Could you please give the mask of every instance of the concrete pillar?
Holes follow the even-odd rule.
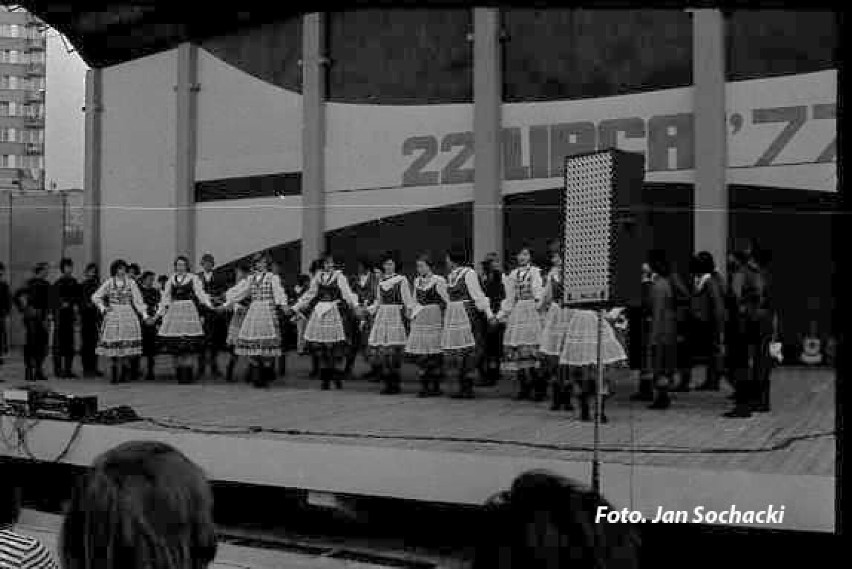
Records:
[[[175,209],[175,255],[188,255],[192,265],[197,264],[199,260],[195,245],[196,238],[195,193],[196,158],[197,150],[197,94],[199,90],[198,79],[198,48],[189,42],[178,46],[177,59],[176,120],[175,193],[174,203]]]
[[[102,200],[101,191],[102,169],[102,70],[92,69],[86,72],[85,112],[84,169],[84,249],[87,262],[101,263],[101,206]],[[101,272],[105,274],[105,267],[101,267]]]
[[[473,8],[474,27],[473,40],[474,135],[475,169],[473,204],[473,262],[479,262],[490,252],[496,252],[503,258],[503,223],[501,157],[501,119],[502,85],[500,41],[500,13],[498,8]]]
[[[325,96],[326,92],[325,25],[324,15],[320,13],[310,13],[303,16],[303,51],[301,63],[302,73],[303,134],[302,143],[302,223],[301,272],[306,272],[311,262],[322,254],[325,248]]]
[[[720,270],[724,269],[728,246],[728,229],[729,197],[727,185],[727,143],[725,69],[725,41],[724,18],[720,10],[716,9],[691,9],[693,22],[693,59],[695,142],[695,180],[694,245],[695,251],[709,251],[714,257]]]

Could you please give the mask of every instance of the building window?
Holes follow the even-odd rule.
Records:
[[[16,142],[16,128],[2,128],[0,131],[0,142]],[[24,142],[23,140],[20,142]]]
[[[15,161],[16,156],[10,155],[4,154],[0,156],[0,168],[16,168]]]
[[[6,101],[0,101],[0,116],[13,116],[11,113],[11,103]]]
[[[45,63],[45,53],[43,52],[35,52],[31,54],[30,55],[30,62],[32,63],[36,63],[41,64]]]
[[[5,75],[1,77],[0,78],[0,89],[10,89],[11,80],[11,76],[7,76]]]

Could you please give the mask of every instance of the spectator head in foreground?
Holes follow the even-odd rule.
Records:
[[[484,532],[477,548],[473,569],[637,569],[639,537],[631,524],[595,522],[599,506],[612,507],[608,502],[590,490],[562,477],[546,471],[535,470],[525,473],[516,478],[511,488],[491,498],[486,504]]]
[[[4,484],[0,484],[0,567],[14,569],[56,569],[55,561],[46,547],[37,539],[17,532],[14,527],[18,522],[21,512],[21,491],[16,485],[4,480]]]
[[[60,555],[65,569],[205,569],[214,559],[217,547],[213,516],[213,503],[211,489],[201,469],[173,447],[159,442],[135,441],[122,444],[98,457],[74,494],[64,521],[60,538]]]

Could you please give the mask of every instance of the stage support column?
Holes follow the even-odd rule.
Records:
[[[86,72],[86,83],[84,115],[85,125],[84,156],[84,249],[87,263],[92,262],[101,265],[101,210],[102,198],[101,191],[102,169],[102,69],[91,69]],[[101,272],[105,273],[105,268],[101,266]]]
[[[497,252],[503,259],[503,223],[501,157],[501,118],[502,88],[500,32],[500,11],[496,8],[473,8],[474,27],[473,40],[474,138],[475,170],[473,200],[473,262],[480,262],[489,252]]]
[[[195,248],[196,242],[195,187],[197,144],[197,95],[199,90],[198,79],[198,47],[190,43],[183,43],[178,48],[177,57],[176,118],[175,215],[176,228],[175,243],[175,255],[188,255],[192,264],[199,263],[198,253]]]
[[[302,225],[301,272],[306,272],[311,262],[320,256],[325,248],[325,102],[326,82],[325,67],[327,63],[325,56],[325,16],[320,13],[310,13],[303,16],[302,93],[303,116],[302,163]]]
[[[727,183],[727,144],[724,16],[719,9],[691,9],[693,24],[693,60],[695,140],[694,251],[708,251],[713,255],[719,269],[724,270],[728,246],[729,197]]]

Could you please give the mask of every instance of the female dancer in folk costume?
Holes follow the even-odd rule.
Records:
[[[173,355],[178,383],[193,383],[193,355],[197,355],[204,348],[205,340],[204,330],[197,307],[198,303],[212,310],[212,304],[199,277],[189,272],[189,260],[184,256],[178,256],[174,263],[174,273],[170,276],[163,293],[158,311],[154,319],[163,318],[158,334],[161,351]]]
[[[507,322],[504,340],[504,354],[503,369],[516,372],[519,385],[517,400],[529,399],[534,388],[533,400],[540,401],[546,396],[546,383],[542,386],[537,373],[538,362],[537,357],[541,335],[541,319],[538,308],[543,294],[543,285],[540,269],[531,265],[531,248],[522,246],[517,255],[518,266],[504,279],[505,297],[497,318]]]
[[[307,347],[318,359],[321,389],[328,390],[333,380],[337,389],[342,389],[342,380],[336,373],[336,361],[347,356],[350,339],[347,325],[351,310],[357,306],[357,298],[351,290],[344,274],[335,268],[335,260],[332,254],[326,254],[323,258],[323,268],[314,275],[308,290],[294,307],[297,313],[303,315],[310,310],[310,317],[305,328],[304,336]]]
[[[440,383],[443,375],[441,342],[443,330],[443,310],[449,301],[446,282],[444,278],[432,272],[432,263],[428,255],[421,255],[417,261],[418,276],[414,282],[414,303],[411,308],[411,329],[405,349],[405,353],[414,359],[420,369],[419,374],[422,386],[419,397],[441,396]]]
[[[110,271],[111,277],[104,282],[91,297],[93,303],[104,315],[100,339],[96,354],[112,358],[112,383],[118,383],[124,379],[128,366],[124,365],[127,359],[140,356],[142,352],[142,333],[139,316],[145,314],[146,309],[144,301],[136,284],[127,274],[127,263],[122,260],[116,260],[111,264]]]
[[[234,371],[239,357],[235,352],[237,340],[248,309],[251,303],[251,298],[247,297],[233,305],[233,313],[229,325],[226,340],[226,345],[230,353],[226,371],[226,381],[230,383],[234,381]],[[236,268],[236,284],[238,285],[250,278],[251,272],[250,267],[246,264],[241,263]]]
[[[368,342],[368,350],[372,358],[381,368],[381,376],[385,384],[380,394],[397,394],[401,392],[401,378],[400,371],[403,353],[408,340],[408,336],[403,313],[413,306],[410,284],[406,277],[396,273],[397,264],[392,254],[385,254],[381,260],[383,275],[378,284],[377,296],[369,311],[375,315]]]
[[[591,420],[589,400],[595,398],[597,391],[598,337],[599,317],[597,311],[585,309],[569,309],[569,319],[560,354],[559,364],[568,368],[568,372],[577,385],[576,390],[579,396],[581,418],[582,422]],[[604,318],[601,339],[601,361],[604,367],[604,383],[602,387],[602,405],[600,410],[601,422],[607,422],[604,407],[604,402],[610,391],[606,373],[609,367],[627,362],[627,355],[612,326],[611,320],[619,315],[618,311],[612,311]]]
[[[551,254],[552,267],[546,279],[542,301],[542,308],[547,310],[541,336],[539,350],[544,363],[544,367],[552,379],[552,401],[551,410],[573,410],[571,399],[572,384],[568,380],[567,367],[559,365],[560,356],[565,339],[572,310],[563,306],[563,282],[561,254],[557,251]]]
[[[475,270],[464,265],[464,255],[460,252],[447,252],[446,262],[449,273],[447,280],[447,288],[448,302],[445,314],[441,343],[445,364],[458,369],[459,391],[451,397],[462,399],[470,399],[474,397],[473,380],[468,374],[477,367],[484,354],[487,326],[497,324],[488,300],[481,288],[479,278]]]
[[[270,259],[265,254],[256,254],[253,259],[253,274],[230,289],[226,294],[225,308],[230,308],[244,300],[251,300],[236,340],[234,353],[238,356],[250,358],[250,372],[251,381],[255,387],[268,387],[270,383],[276,379],[276,362],[281,353],[281,339],[276,308],[279,307],[289,314],[288,299],[277,275],[270,272]]]

